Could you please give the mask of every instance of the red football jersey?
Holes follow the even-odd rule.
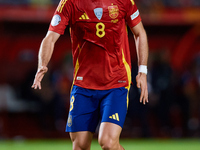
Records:
[[[130,85],[131,81],[131,65],[127,31],[126,24],[130,27],[137,25],[141,20],[138,10],[133,0],[61,0],[59,5],[56,10],[50,25],[49,30],[56,32],[63,35],[65,29],[67,25],[70,25],[71,33],[72,46],[72,50],[74,69],[74,84],[81,87],[91,89],[104,90],[114,88],[122,87],[126,87]]]

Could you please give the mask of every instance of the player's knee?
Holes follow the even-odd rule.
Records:
[[[116,149],[119,145],[118,141],[111,138],[100,138],[99,141],[99,143],[102,149],[105,150],[109,150]]]
[[[75,141],[73,143],[73,150],[89,150],[90,148],[90,143],[85,142],[81,142]]]

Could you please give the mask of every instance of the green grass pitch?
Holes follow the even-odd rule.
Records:
[[[126,150],[200,150],[200,139],[174,139],[168,140],[150,139],[142,140],[144,139],[137,140],[139,139],[121,139],[120,142]],[[72,150],[72,145],[70,141],[71,140],[27,140],[13,141],[1,140],[0,143],[0,150]],[[91,150],[101,150],[100,146],[98,144],[97,140],[93,140]]]

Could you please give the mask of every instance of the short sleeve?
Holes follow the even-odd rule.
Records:
[[[140,21],[141,23],[141,18],[139,12],[139,11],[134,1],[132,0],[128,0],[128,1],[125,7],[126,7],[127,12],[126,17],[126,21],[128,24],[128,26],[132,28],[133,27],[139,23]]]
[[[56,10],[52,19],[49,27],[49,31],[53,31],[60,34],[64,34],[64,32],[66,28],[66,27],[69,23],[71,16],[72,8],[70,0],[61,0]]]

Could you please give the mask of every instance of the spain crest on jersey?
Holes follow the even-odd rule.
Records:
[[[109,14],[109,16],[113,19],[117,18],[119,14],[119,10],[117,5],[111,5],[113,6],[108,6]]]

